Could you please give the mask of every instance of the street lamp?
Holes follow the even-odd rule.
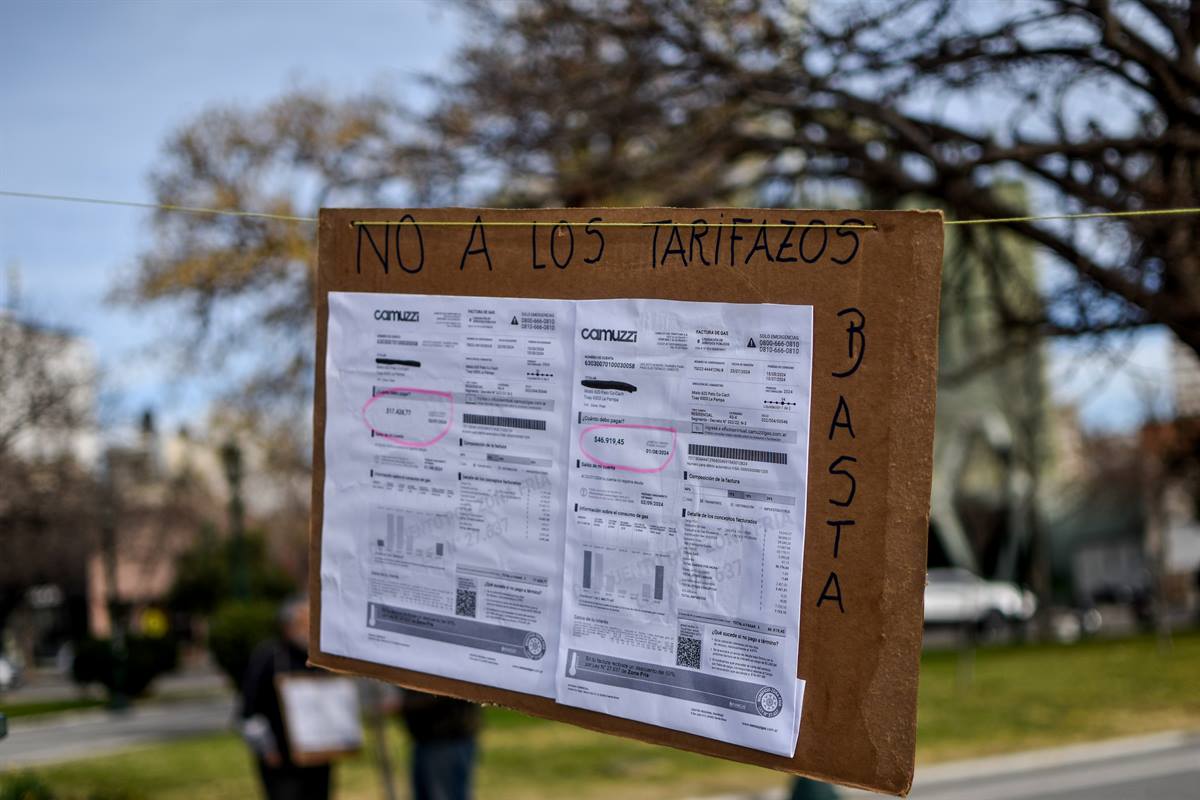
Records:
[[[230,530],[232,539],[231,570],[234,597],[243,600],[249,597],[249,581],[246,562],[244,520],[244,507],[241,490],[243,476],[242,451],[232,437],[221,447],[220,454],[230,494],[228,509]]]

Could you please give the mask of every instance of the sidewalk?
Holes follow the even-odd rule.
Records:
[[[1173,731],[1162,733],[944,763],[917,768],[911,796],[914,800],[948,800],[968,797],[972,800],[1021,800],[1051,797],[1062,800],[1146,797],[1163,798],[1195,797],[1200,785],[1200,731]],[[765,792],[707,797],[702,800],[786,800],[789,792],[782,788]],[[883,797],[870,792],[839,788],[839,797],[848,800]]]
[[[234,697],[225,677],[206,661],[161,676],[155,680],[150,697],[138,700],[130,709],[119,712],[102,709],[63,711],[11,718],[8,722],[8,736],[0,741],[0,770],[41,765],[107,754],[139,745],[229,729],[234,711]],[[101,687],[80,687],[60,673],[44,670],[30,673],[26,684],[0,696],[0,710],[26,704],[83,699],[104,699]]]
[[[231,695],[223,693],[197,699],[182,699],[143,703],[123,712],[100,710],[69,712],[11,720],[8,737],[0,741],[0,771],[104,755],[136,746],[231,729],[236,703]]]
[[[50,670],[37,670],[27,673],[26,682],[16,688],[0,694],[0,707],[30,703],[88,698],[99,699],[103,697],[103,690],[99,687],[82,687],[72,682],[69,676]],[[184,668],[157,678],[152,687],[155,695],[191,695],[227,691],[228,683],[222,674],[213,666],[204,663],[199,665]]]

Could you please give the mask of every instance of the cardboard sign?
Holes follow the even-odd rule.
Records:
[[[506,707],[610,733],[844,784],[901,794],[911,786],[915,748],[916,707],[931,476],[942,231],[940,212],[894,211],[800,211],[753,209],[506,209],[323,209],[320,216],[310,595],[313,606],[310,664],[377,678],[403,686]],[[806,682],[798,743],[792,758],[558,703],[552,699],[337,655],[321,645],[322,572],[336,577],[337,564],[321,564],[326,475],[327,367],[331,291],[579,300],[633,298],[744,304],[812,306],[812,372],[798,676]],[[659,592],[652,577],[643,591]],[[444,432],[430,430],[429,443]]]
[[[362,746],[363,735],[357,691],[354,681],[347,678],[282,673],[276,676],[276,684],[292,762],[304,766],[327,763],[338,758],[356,753]]]

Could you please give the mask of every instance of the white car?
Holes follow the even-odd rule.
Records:
[[[1033,616],[1037,606],[1036,599],[1032,593],[1008,582],[986,580],[962,568],[935,568],[929,570],[924,599],[924,617],[926,625],[974,625],[983,630],[995,631],[1003,628],[1008,624],[1027,621]]]

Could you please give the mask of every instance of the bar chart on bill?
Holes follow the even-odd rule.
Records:
[[[450,532],[451,515],[444,514],[416,513],[411,511],[395,509],[378,509],[376,516],[376,526],[377,536],[374,543],[377,556],[410,563],[440,564],[447,551],[447,541],[439,536],[440,531]]]
[[[579,584],[582,595],[631,602],[643,610],[657,610],[667,599],[667,580],[666,559],[659,555],[612,548],[605,548],[599,545],[582,549],[582,568]]]

